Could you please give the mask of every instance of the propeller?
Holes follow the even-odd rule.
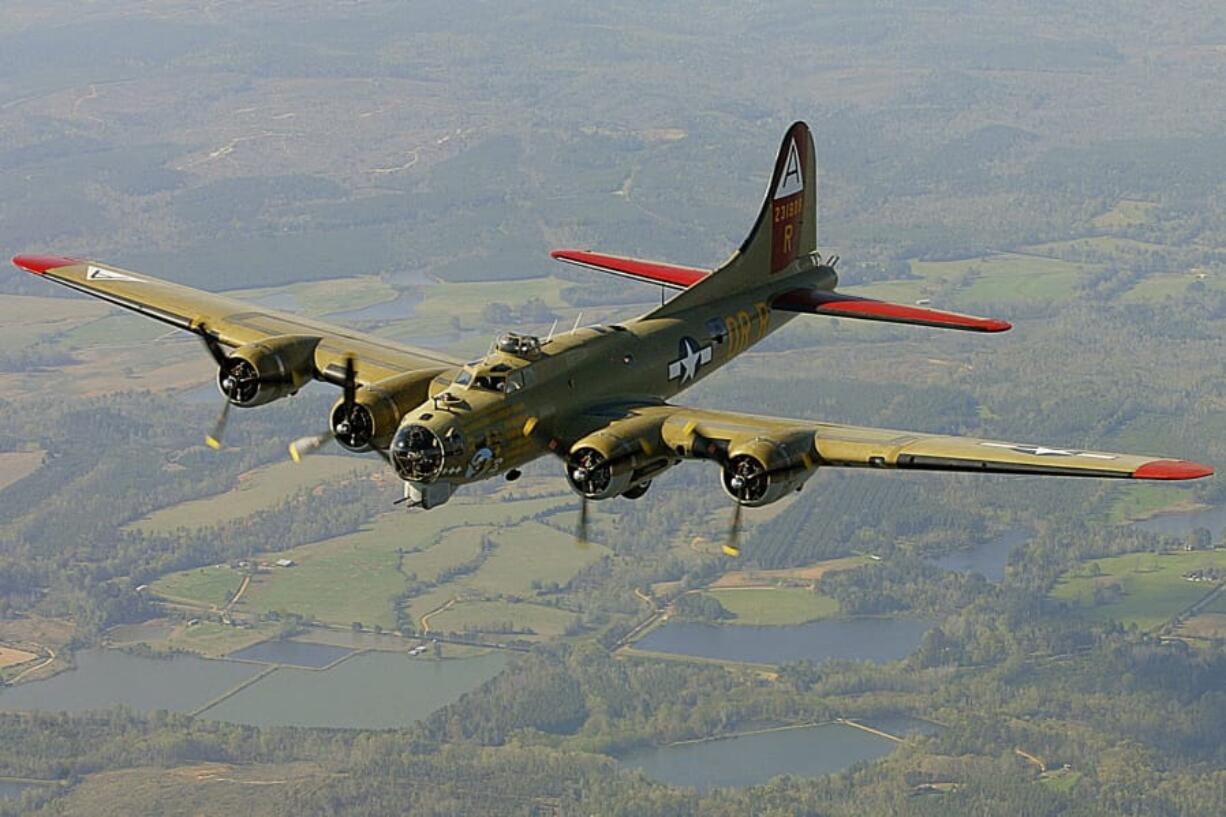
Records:
[[[589,503],[589,499],[585,496],[581,496],[579,512],[575,536],[575,542],[577,547],[582,550],[587,550],[590,546],[590,541],[588,537]]]
[[[357,387],[355,362],[352,354],[345,357],[342,385],[343,395],[340,410],[337,414],[341,419],[333,424],[332,428],[320,434],[302,437],[290,443],[288,448],[291,459],[296,463],[300,463],[303,457],[319,449],[338,436],[350,436],[355,412]]]
[[[368,413],[360,410],[356,399],[357,387],[355,358],[351,355],[345,357],[342,384],[342,401],[332,416],[332,428],[320,434],[302,437],[290,443],[288,452],[295,463],[300,463],[304,457],[318,450],[334,439],[340,439],[354,448],[358,448],[369,439],[373,431]],[[370,449],[388,464],[392,465],[390,452],[371,445]]]
[[[206,445],[215,450],[219,450],[222,446],[222,442],[231,406],[231,402],[226,399],[210,433],[206,435],[205,440]]]
[[[225,380],[220,378],[219,382],[226,397],[220,413],[215,421],[212,431],[205,436],[205,444],[217,451],[222,447],[222,443],[231,405],[229,393],[226,389]],[[206,324],[200,323],[197,328],[197,333],[208,351],[217,364],[220,372],[225,372],[230,362],[225,351],[215,336],[209,330]]]
[[[722,551],[727,555],[731,557],[736,557],[740,555],[739,540],[743,505],[739,502],[734,502],[733,513],[728,536],[725,542],[722,546]]]
[[[758,487],[758,481],[769,478],[769,472],[762,469],[754,459],[745,456],[730,458],[728,454],[728,442],[710,438],[696,431],[693,423],[686,429],[691,438],[691,456],[713,460],[726,472],[731,471],[733,475],[728,482],[728,486],[734,497],[733,511],[726,538],[721,547],[722,552],[729,557],[741,556],[739,541],[741,531],[744,503],[748,501],[754,488]]]

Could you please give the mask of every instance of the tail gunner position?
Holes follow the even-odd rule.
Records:
[[[821,466],[1171,480],[1207,477],[1213,469],[1188,461],[899,431],[690,408],[669,401],[802,313],[984,332],[1006,331],[1006,322],[837,294],[836,259],[825,259],[817,251],[817,161],[809,128],[798,121],[785,134],[760,213],[747,239],[718,270],[711,271],[576,250],[554,251],[559,260],[679,290],[674,299],[625,324],[582,328],[545,339],[509,333],[498,338],[487,357],[469,363],[328,324],[262,308],[99,263],[62,257],[24,255],[13,259],[18,266],[50,280],[199,335],[218,364],[218,383],[226,403],[208,443],[219,448],[229,406],[255,407],[293,394],[313,378],[341,387],[326,433],[291,444],[294,459],[331,439],[352,452],[377,452],[396,468],[412,505],[429,509],[446,502],[458,486],[504,474],[515,479],[521,466],[548,453],[561,457],[570,487],[586,499],[640,498],[659,474],[685,460],[708,460],[718,466],[723,489],[739,508],[766,505],[801,487]],[[736,555],[736,521],[726,552]]]

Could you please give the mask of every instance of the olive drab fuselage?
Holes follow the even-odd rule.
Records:
[[[565,456],[570,444],[609,422],[629,408],[663,403],[718,369],[790,321],[794,315],[772,311],[768,305],[775,293],[770,285],[692,309],[679,315],[656,317],[652,313],[622,324],[584,327],[541,341],[538,352],[522,355],[493,349],[487,357],[438,376],[431,385],[429,401],[404,418],[401,429],[416,425],[433,431],[447,453],[438,471],[422,482],[441,480],[456,486],[477,481],[514,469],[549,453]],[[820,267],[828,286],[833,276]]]

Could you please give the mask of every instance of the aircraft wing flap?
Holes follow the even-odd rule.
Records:
[[[20,255],[12,260],[16,266],[70,288],[183,330],[197,332],[202,324],[224,345],[234,347],[280,335],[312,335],[322,338],[316,350],[316,366],[320,373],[330,368],[343,368],[345,357],[353,355],[360,384],[374,382],[406,371],[450,367],[461,363],[440,353],[405,346],[377,337],[316,320],[271,310],[222,295],[203,291],[104,264],[59,256]]]
[[[629,278],[658,284],[671,289],[681,290],[689,287],[708,276],[710,272],[706,270],[632,258],[572,249],[561,249],[550,252],[552,257],[563,262]]]
[[[772,300],[772,308],[783,311],[926,326],[988,333],[1007,331],[1012,325],[1005,321],[888,302],[830,291],[810,289],[793,289]]]

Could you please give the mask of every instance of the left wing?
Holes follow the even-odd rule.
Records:
[[[348,357],[353,357],[358,384],[365,385],[410,371],[449,368],[463,363],[437,352],[405,346],[378,337],[319,321],[273,310],[100,263],[58,256],[19,255],[12,260],[18,267],[65,286],[186,331],[201,334],[205,329],[223,345],[235,347],[283,335],[309,335],[321,338],[314,352],[315,367],[321,379],[337,381]]]
[[[811,469],[821,466],[854,467],[958,472],[1093,477],[1156,480],[1182,480],[1206,477],[1215,473],[1212,467],[1181,459],[1095,451],[800,420],[793,420],[669,406],[643,410],[662,412],[661,439],[668,447],[698,458],[728,458],[741,449],[759,458],[777,456],[775,461],[761,463],[768,469]]]

